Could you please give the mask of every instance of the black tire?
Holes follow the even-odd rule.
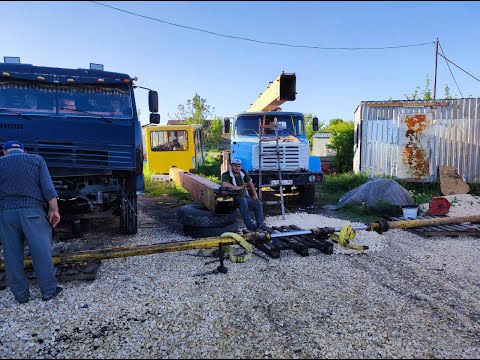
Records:
[[[299,187],[299,195],[300,203],[304,206],[311,206],[314,204],[315,200],[315,185],[305,185]]]
[[[220,227],[200,227],[184,225],[183,229],[185,235],[195,238],[215,237],[220,235],[226,232],[238,232],[238,226],[237,222]]]
[[[232,224],[237,221],[237,215],[235,211],[231,214],[214,214],[204,206],[200,204],[188,204],[180,207],[177,212],[178,221],[183,225],[190,226],[194,225],[194,227],[202,228],[221,227]]]
[[[121,229],[124,234],[136,234],[138,230],[137,201],[137,195],[126,195],[126,197],[122,197],[121,206],[120,225]]]

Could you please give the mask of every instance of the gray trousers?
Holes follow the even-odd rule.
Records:
[[[44,210],[40,207],[33,208],[24,208],[0,210],[0,239],[2,243],[4,255],[6,275],[10,289],[17,301],[29,300],[29,284],[24,271],[24,239],[28,242],[30,249],[37,281],[43,296],[48,297],[55,293],[57,285],[54,266],[52,260],[52,230],[48,221]]]

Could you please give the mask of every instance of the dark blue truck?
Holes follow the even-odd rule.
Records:
[[[78,227],[82,219],[86,219],[119,216],[122,233],[135,234],[138,228],[137,209],[137,195],[144,192],[142,135],[141,128],[137,115],[133,83],[136,79],[126,74],[104,71],[100,69],[71,69],[44,67],[22,64],[18,63],[0,63],[0,147],[8,140],[18,140],[24,143],[26,152],[40,155],[45,159],[59,197],[59,205],[62,221]],[[158,104],[158,93],[149,90],[150,123],[159,123]]]

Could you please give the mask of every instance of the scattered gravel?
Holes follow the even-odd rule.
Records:
[[[192,276],[196,272],[215,268],[217,264],[203,265],[207,259],[190,256],[198,251],[161,254],[103,261],[96,280],[92,282],[77,281],[65,283],[63,293],[50,302],[42,302],[37,286],[31,286],[32,300],[24,305],[17,304],[9,291],[0,291],[0,358],[401,358],[480,358],[479,239],[467,237],[425,239],[403,230],[392,230],[382,235],[360,231],[354,243],[372,246],[368,252],[346,251],[335,246],[335,255],[326,255],[312,249],[309,257],[301,257],[292,251],[283,252],[280,259],[266,261],[254,256],[245,264],[225,263],[229,270],[226,275]],[[136,236],[117,235],[112,226],[101,227],[96,233],[88,234],[83,242],[101,243],[105,246],[143,244],[189,239],[162,224],[152,227],[157,221],[141,213],[141,228]],[[289,214],[283,223],[279,217],[267,218],[267,225],[286,224],[309,228],[315,226],[336,226],[349,223],[343,220],[308,214]]]
[[[470,216],[480,214],[480,197],[469,194],[454,194],[456,195],[441,196],[445,198],[450,202],[451,206],[448,213],[445,215],[452,217]],[[427,203],[419,206],[420,210],[425,211],[429,209],[429,204]]]

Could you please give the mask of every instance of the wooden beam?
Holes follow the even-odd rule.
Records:
[[[447,106],[449,102],[420,102],[398,101],[392,101],[394,102],[376,103],[365,102],[365,104],[369,107],[374,107],[372,108],[379,107],[428,107]]]

